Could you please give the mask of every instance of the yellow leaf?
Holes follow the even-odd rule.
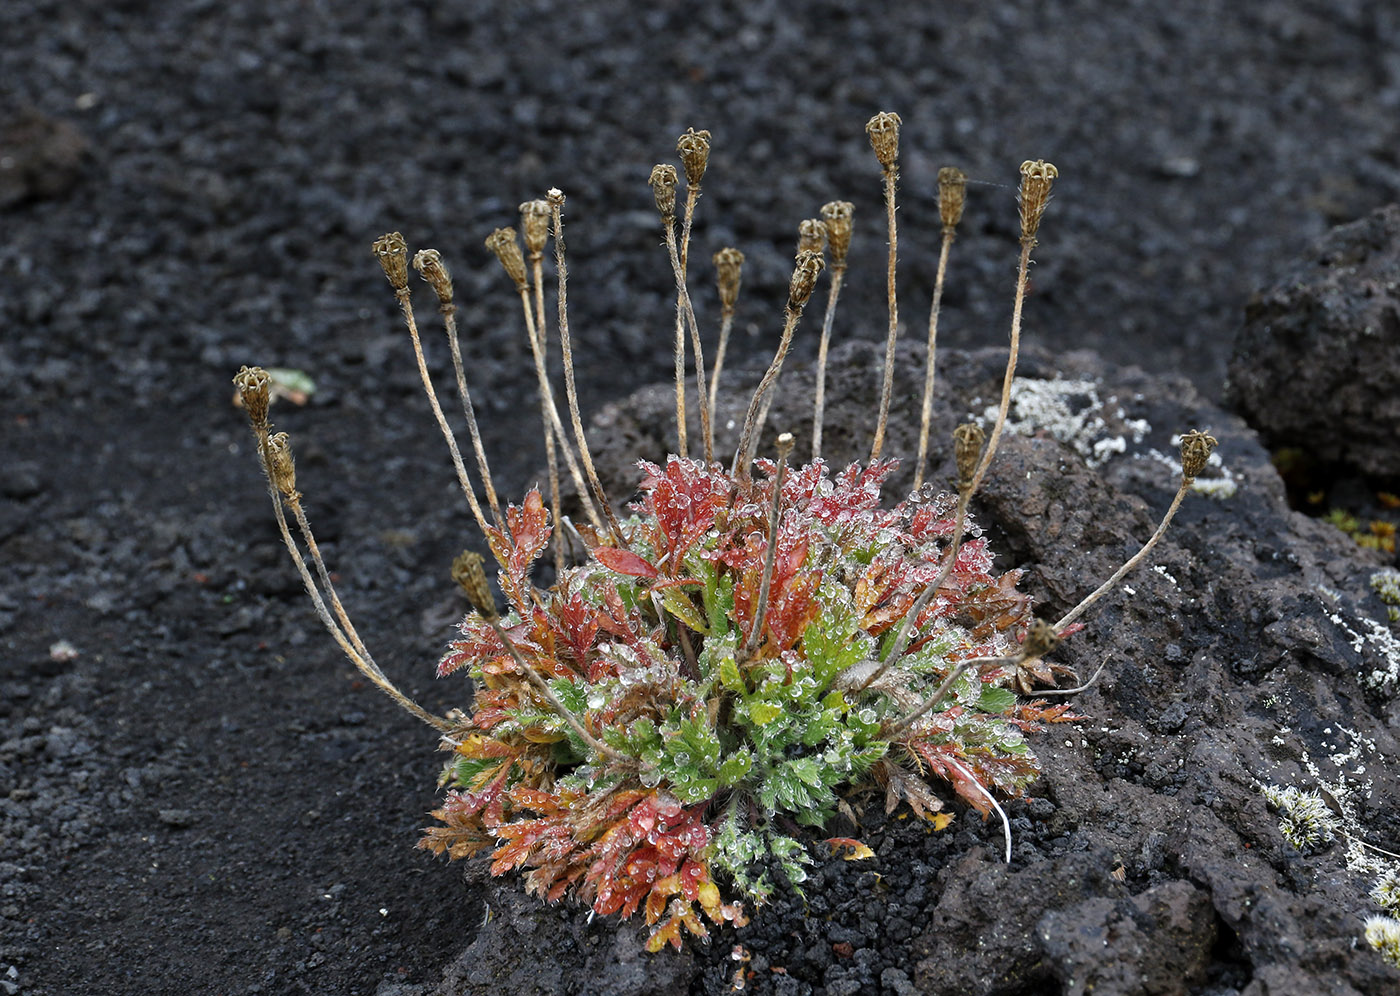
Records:
[[[676,588],[668,588],[661,593],[661,601],[666,610],[692,630],[703,635],[710,635],[710,628],[704,615],[695,605],[684,591]]]

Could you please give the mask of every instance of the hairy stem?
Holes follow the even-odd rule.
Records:
[[[456,307],[449,303],[440,306],[454,367],[456,382],[480,474],[493,519],[503,533],[507,532],[504,519],[493,483],[466,380],[456,321]]]
[[[786,319],[778,350],[763,376],[750,401],[739,443],[730,473],[739,480],[747,480],[750,475],[751,454],[756,450],[760,413],[765,399],[780,372],[797,324],[802,314],[801,310],[788,307],[786,311]]]
[[[530,305],[528,290],[521,290],[521,297],[527,327],[527,337],[530,343],[537,373],[543,415],[546,421],[546,433],[552,427],[587,515],[596,528],[603,529],[603,522],[589,496],[589,491],[569,442],[569,438],[556,405],[547,373],[542,326],[537,327]]]
[[[543,286],[542,253],[536,252],[531,255],[533,281],[535,294],[535,330],[531,341],[539,343],[539,352],[536,364],[537,372],[545,372],[541,386],[541,407],[549,484],[550,488],[551,521],[557,526],[552,541],[556,577],[562,577],[566,562],[565,532],[558,527],[562,520],[562,509],[560,493],[558,459],[555,436],[550,417],[552,390],[547,378],[547,352],[545,304]],[[580,482],[579,488],[580,496],[584,493]]]
[[[678,252],[673,225],[664,225],[668,252],[677,286],[677,325],[678,331],[688,323],[695,360],[705,464],[708,468],[713,462],[713,434],[711,422],[711,410],[706,391],[706,378],[702,346],[697,324],[686,282],[684,258]],[[684,392],[678,385],[678,417],[684,417]],[[686,228],[688,233],[694,194],[698,192],[692,189],[692,196],[688,198]],[[683,377],[683,360],[678,366],[678,376]],[[683,443],[681,456],[686,456]]]
[[[879,458],[882,451],[891,398],[894,367],[894,358],[898,328],[898,314],[896,280],[897,240],[896,209],[896,190],[897,172],[891,167],[886,167],[884,173],[888,236],[887,294],[889,319],[881,397],[876,430],[869,460],[872,464]]]
[[[927,458],[933,391],[935,381],[936,339],[948,259],[954,236],[954,229],[945,226],[937,268],[928,328],[927,363],[922,407],[920,437],[914,485],[916,491],[922,486]]]
[[[454,435],[447,422],[439,402],[428,371],[408,291],[404,289],[395,292],[410,335],[422,383],[435,418],[447,444],[460,485],[479,528],[485,536],[488,528],[486,519],[472,487]],[[504,523],[500,528],[505,532]]]
[[[556,257],[558,322],[565,375],[567,397],[576,441],[585,472],[594,495],[605,516],[614,541],[620,548],[626,548],[627,544],[619,524],[608,500],[593,463],[579,412],[575,379],[572,346],[567,315],[567,271],[562,230],[562,195],[557,199],[551,197],[552,228]]]
[[[824,416],[827,364],[831,334],[838,301],[843,282],[846,265],[842,262],[832,264],[831,279],[817,357],[815,397],[812,443],[812,458],[815,462],[821,455]]]

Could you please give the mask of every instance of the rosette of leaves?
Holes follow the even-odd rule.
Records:
[[[744,923],[743,899],[762,904],[774,887],[763,869],[777,868],[798,889],[811,862],[798,828],[826,826],[854,786],[880,786],[890,810],[902,802],[941,827],[949,819],[929,781],[942,782],[985,818],[996,794],[1019,796],[1039,771],[1023,735],[1043,723],[1069,719],[1068,706],[1019,701],[1007,685],[1014,666],[969,669],[932,711],[916,722],[900,725],[964,659],[1013,656],[1030,618],[1028,597],[1015,590],[1020,571],[995,574],[987,545],[972,526],[940,588],[913,620],[915,637],[890,661],[898,626],[937,577],[953,537],[957,498],[947,495],[881,508],[881,488],[895,462],[850,467],[833,478],[820,460],[780,477],[773,462],[759,461],[757,479],[740,479],[697,460],[671,458],[664,466],[642,463],[641,496],[623,530],[627,545],[598,545],[548,591],[531,584],[531,566],[550,542],[551,526],[538,490],[507,510],[508,532],[488,531],[508,609],[498,628],[470,614],[438,667],[439,675],[468,670],[475,688],[472,714],[444,739],[453,756],[442,776],[448,795],[420,846],[457,859],[490,850],[493,875],[521,869],[529,890],[552,902],[571,893],[599,914],[643,915],[652,928],[649,949],[681,944],[681,931],[707,937],[704,921]],[[595,743],[586,743],[522,672],[520,660],[532,667]],[[829,838],[856,857],[871,852],[857,840]],[[775,484],[781,479],[776,531],[769,535]]]

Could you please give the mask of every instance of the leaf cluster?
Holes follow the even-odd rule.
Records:
[[[1030,619],[1029,599],[1015,589],[1020,572],[995,573],[984,539],[965,541],[939,589],[913,620],[913,637],[892,661],[897,629],[938,575],[954,534],[956,499],[947,495],[880,508],[881,488],[894,462],[851,467],[833,477],[820,460],[780,477],[774,464],[760,461],[757,479],[738,479],[696,460],[672,458],[663,465],[642,464],[641,496],[624,528],[627,546],[598,544],[548,591],[531,584],[530,569],[550,541],[551,525],[537,490],[506,512],[508,530],[487,533],[509,609],[497,628],[470,615],[438,667],[440,676],[466,669],[474,683],[473,711],[443,741],[452,756],[442,776],[448,795],[420,845],[455,859],[490,851],[493,874],[522,870],[529,890],[552,901],[571,893],[599,914],[645,915],[653,951],[724,922],[744,923],[743,899],[761,904],[774,889],[763,869],[774,868],[799,889],[810,858],[799,827],[824,828],[846,805],[842,796],[865,785],[881,788],[890,810],[902,803],[941,828],[949,817],[932,785],[943,784],[985,818],[996,795],[1021,795],[1040,770],[1024,735],[1044,723],[1073,719],[1067,707],[1020,701],[1010,688],[1014,667],[972,669],[917,723],[898,724],[967,659],[1012,655]],[[555,698],[609,754],[584,741],[523,673],[517,656],[546,680]],[[830,838],[850,858],[871,853],[858,839]],[[777,530],[768,525],[779,481]]]

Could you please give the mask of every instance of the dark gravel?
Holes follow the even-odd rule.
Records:
[[[880,108],[904,117],[900,284],[909,328],[921,327],[937,246],[935,172],[956,162],[976,180],[954,258],[942,338],[951,347],[1002,343],[1015,259],[1015,166],[1043,156],[1062,172],[1037,256],[1027,334],[1056,354],[1079,348],[1183,377],[1214,399],[1245,302],[1311,240],[1400,196],[1400,17],[1387,2],[935,5],[777,4],[334,3],[35,0],[0,10],[0,425],[0,987],[7,993],[323,993],[410,996],[454,985],[500,885],[412,850],[438,773],[430,735],[362,686],[316,625],[278,541],[228,379],[242,362],[305,369],[319,386],[306,409],[279,404],[275,419],[298,438],[302,490],[360,628],[393,678],[431,709],[461,704],[463,685],[432,680],[432,663],[462,606],[446,567],[471,533],[369,241],[390,228],[442,250],[454,268],[486,439],[503,492],[516,495],[539,475],[531,379],[512,294],[480,241],[550,185],[565,189],[581,388],[589,412],[669,373],[670,283],[644,179],[687,126],[710,128],[717,142],[696,227],[697,302],[710,329],[709,252],[732,243],[748,254],[734,364],[772,348],[797,222],[834,197],[857,203],[856,260],[841,306],[852,335],[873,341],[884,327],[880,180],[862,126]],[[1046,788],[1054,813],[1013,812],[1026,849],[1008,871],[992,862],[999,828],[961,819],[958,830],[916,841],[907,821],[879,838],[881,886],[858,864],[834,867],[825,912],[777,908],[745,934],[767,992],[1071,992],[1086,950],[1065,930],[1134,928],[1210,993],[1283,991],[1324,978],[1335,992],[1394,992],[1395,974],[1351,947],[1365,903],[1334,852],[1309,865],[1288,853],[1257,796],[1229,779],[1266,730],[1286,721],[1319,758],[1327,718],[1394,733],[1394,706],[1357,693],[1346,645],[1286,594],[1246,627],[1208,569],[1183,558],[1183,585],[1217,608],[1162,642],[1161,682],[1104,684],[1083,706],[1106,717],[1138,704],[1163,716],[1144,744],[1212,728],[1171,748],[1215,823],[1167,826],[1178,774],[1131,758],[1119,727],[1044,753],[1068,775]],[[1341,592],[1355,624],[1357,563],[1317,534],[1243,518],[1230,527],[1259,548],[1250,571],[1295,571]],[[1052,603],[1103,561],[1003,529],[1008,555],[1045,568],[1030,589]],[[619,945],[591,981],[633,964],[623,935],[564,910],[520,922]],[[725,940],[665,968],[698,991],[724,991],[733,970]],[[1070,877],[1093,883],[1031,920],[1006,894],[1035,896]],[[1224,670],[1252,716],[1191,711],[1221,683]],[[1238,871],[1226,846],[1245,838],[1267,856],[1268,880]],[[1008,975],[968,952],[996,930],[1020,938],[1004,950]],[[1365,810],[1377,843],[1398,850],[1393,816]],[[1147,503],[1113,526],[1138,535],[1162,496],[1147,489]],[[1111,909],[1101,903],[1115,859],[1131,874]],[[860,942],[877,914],[889,939],[885,955]],[[1216,931],[1208,958],[1198,930],[1173,930],[1185,917]],[[1250,458],[1261,495],[1272,495],[1258,448]],[[1151,605],[1105,625],[1147,626]]]

